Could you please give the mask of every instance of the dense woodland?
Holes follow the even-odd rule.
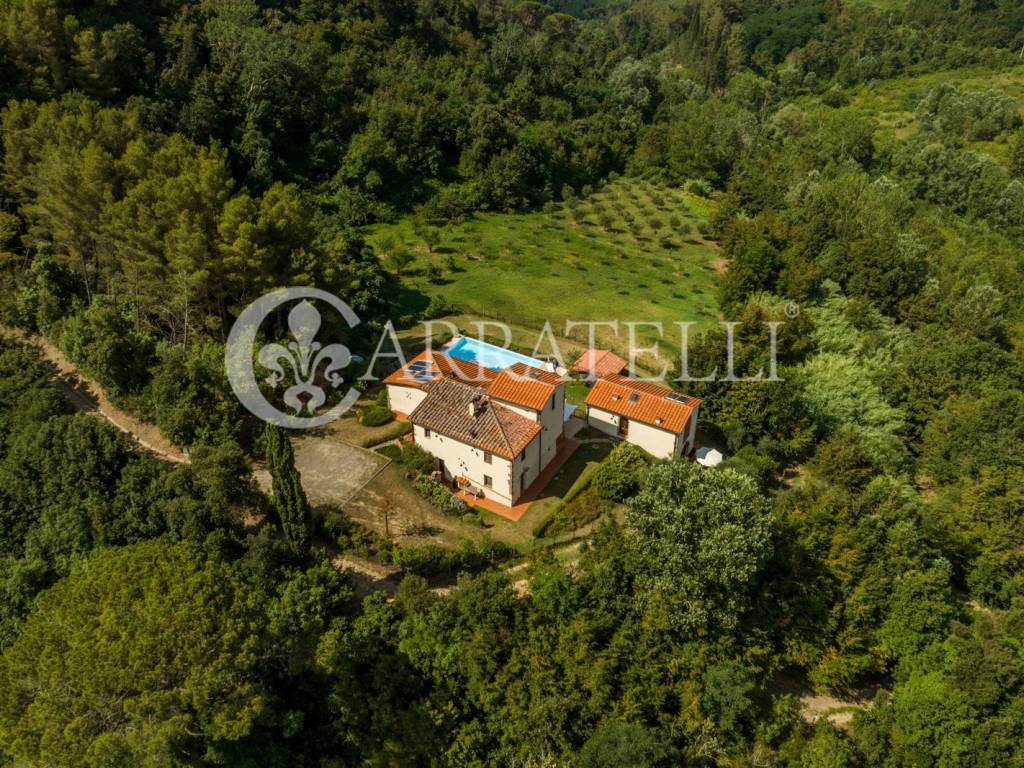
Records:
[[[198,0],[0,0],[0,321],[48,337],[116,399],[191,451],[190,463],[170,468],[136,451],[127,436],[67,406],[35,351],[0,343],[0,766],[477,766],[889,768],[1024,766],[1024,146],[1020,94],[1024,14],[1021,0],[551,0]],[[710,472],[683,461],[624,470],[614,487],[627,506],[624,525],[606,520],[570,568],[539,547],[530,560],[528,596],[498,569],[475,569],[444,596],[409,574],[392,601],[379,594],[360,600],[312,542],[317,533],[282,434],[245,423],[224,378],[222,343],[237,311],[270,287],[310,283],[342,295],[366,319],[367,339],[388,317],[401,277],[367,245],[362,226],[412,215],[424,230],[485,211],[526,211],[600,185],[613,173],[696,189],[715,202],[709,230],[729,262],[718,296],[723,316],[745,321],[736,340],[740,374],[766,366],[767,320],[786,320],[778,339],[783,382],[700,383],[705,427],[729,448],[725,467]],[[802,723],[789,681],[835,695],[878,691],[842,728]],[[881,83],[937,73],[926,89],[909,94],[916,130],[890,126],[865,103]],[[724,339],[713,330],[694,342],[691,370],[723,366]],[[248,461],[266,455],[275,479],[270,498],[256,491]],[[982,72],[991,87],[958,86],[941,72]],[[266,513],[281,532],[246,530],[243,518]]]

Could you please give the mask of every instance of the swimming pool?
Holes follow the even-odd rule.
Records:
[[[521,363],[544,370],[545,365],[542,361],[469,337],[460,337],[455,340],[444,349],[444,353],[461,360],[473,362],[491,370],[503,370],[517,363]]]

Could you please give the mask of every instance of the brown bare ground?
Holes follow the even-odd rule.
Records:
[[[857,712],[870,706],[881,686],[875,685],[842,697],[812,692],[795,680],[782,678],[776,685],[776,690],[782,693],[788,693],[796,696],[799,704],[799,716],[806,722],[812,724],[822,719],[826,719],[838,728],[847,729]]]

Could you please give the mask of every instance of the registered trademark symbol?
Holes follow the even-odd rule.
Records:
[[[799,305],[795,302],[789,302],[785,308],[785,313],[788,318],[793,319],[797,318],[800,314],[800,309]]]

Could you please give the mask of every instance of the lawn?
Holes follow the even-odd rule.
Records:
[[[575,380],[570,380],[566,385],[566,403],[578,406],[575,414],[579,416],[585,414],[585,409],[583,405],[590,391],[590,386],[583,381]]]
[[[585,198],[549,205],[545,210],[520,214],[482,214],[444,229],[430,250],[412,218],[369,228],[367,235],[388,266],[394,266],[394,253],[404,251],[415,258],[403,271],[403,308],[414,315],[410,302],[419,297],[442,297],[461,313],[495,319],[538,330],[549,320],[557,334],[564,334],[566,320],[664,322],[667,342],[678,344],[678,334],[670,324],[676,321],[716,322],[718,309],[715,295],[718,261],[717,247],[701,235],[711,202],[680,190],[660,187],[646,180],[618,179]],[[607,329],[598,333],[602,345],[624,351],[629,340],[624,328],[616,338]],[[653,331],[639,327],[638,339],[651,340]],[[581,328],[572,338],[585,343],[587,333]]]
[[[516,524],[528,537],[537,523],[560,504],[568,492],[579,483],[585,483],[589,476],[612,450],[614,443],[609,440],[600,442],[581,444],[523,516]]]

